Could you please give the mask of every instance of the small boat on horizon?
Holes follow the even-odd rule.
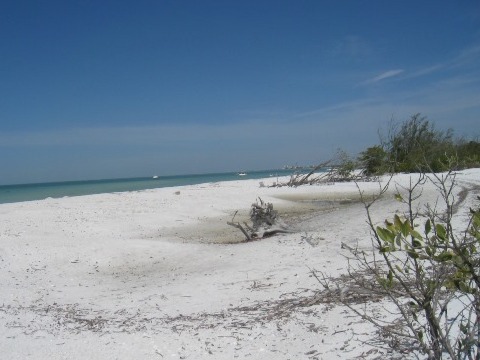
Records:
[[[239,174],[238,172],[238,176],[245,176],[248,174],[244,172],[240,172]]]
[[[159,176],[155,175],[151,178],[155,179],[159,179]]]

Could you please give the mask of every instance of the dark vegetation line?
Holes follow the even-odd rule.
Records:
[[[442,131],[435,128],[434,123],[418,113],[402,123],[391,123],[387,135],[380,135],[380,144],[368,148],[360,153],[358,160],[366,175],[379,175],[391,172],[395,173],[400,172],[408,173],[419,172],[441,172],[451,170],[480,167],[480,143],[478,139],[472,140],[467,140],[463,138],[455,138],[452,129]]]

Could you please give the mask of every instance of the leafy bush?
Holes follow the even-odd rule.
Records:
[[[377,145],[377,146],[370,147],[368,148],[360,154],[359,160],[363,167],[363,171],[367,176],[376,175],[382,174],[388,171],[387,158],[387,154],[382,147]]]
[[[398,128],[394,127],[393,130],[384,146],[389,156],[389,160],[393,165],[394,172],[410,172],[427,171],[432,170],[436,172],[448,170],[449,162],[449,158],[454,155],[454,150],[452,137],[454,132],[450,129],[445,131],[436,130],[433,124],[424,117],[419,114],[415,114],[409,119],[402,123]]]
[[[454,172],[449,172],[445,175],[422,175],[407,188],[397,187],[396,199],[406,206],[405,213],[401,215],[395,215],[391,221],[385,220],[384,225],[375,226],[370,210],[379,196],[370,201],[362,197],[373,238],[373,259],[355,249],[350,250],[356,260],[357,268],[350,268],[350,273],[360,286],[368,289],[374,293],[384,294],[394,304],[396,311],[388,310],[390,314],[397,314],[397,320],[387,322],[379,315],[360,310],[347,304],[353,311],[376,326],[393,348],[402,353],[414,352],[424,354],[430,359],[480,359],[480,257],[477,250],[480,245],[480,210],[470,210],[469,221],[464,229],[455,228],[454,214],[454,190],[456,185]],[[424,212],[420,212],[413,204],[421,198],[423,185],[428,181],[437,187],[439,197],[443,203],[442,210],[427,205]],[[365,272],[371,274],[371,282],[367,284],[360,282],[355,274]],[[383,195],[388,188],[388,184],[382,190]]]
[[[335,162],[337,163],[336,170],[338,177],[337,181],[341,179],[348,180],[352,178],[354,170],[356,169],[356,164],[354,160],[344,151],[340,149],[337,150],[336,158]]]
[[[400,124],[392,123],[387,137],[381,141],[381,145],[371,146],[360,154],[359,160],[363,165],[365,175],[378,175],[387,172],[402,172],[409,173],[426,171],[431,172],[442,172],[451,169],[460,169],[480,166],[480,143],[476,141],[453,140],[453,129],[442,131],[435,128],[434,124],[419,114],[415,114],[409,119]]]
[[[458,168],[467,168],[480,167],[480,143],[476,141],[470,141],[468,142],[464,140],[459,140],[456,145],[457,152],[459,160]]]

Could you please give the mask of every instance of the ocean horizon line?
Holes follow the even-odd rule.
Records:
[[[202,172],[178,174],[160,175],[155,174],[148,176],[121,177],[117,178],[103,178],[89,179],[67,180],[56,180],[48,181],[32,182],[5,184],[0,184],[0,187],[19,186],[47,185],[53,184],[73,183],[96,182],[118,181],[137,180],[151,179],[152,178],[157,177],[160,179],[164,178],[187,177],[193,177],[211,175],[221,175],[245,173],[252,173],[274,171],[292,171],[292,169],[288,169],[282,168],[277,169],[272,169],[251,170],[233,171],[207,172],[204,173]]]
[[[174,175],[154,175],[147,177],[117,178],[105,179],[78,180],[43,182],[16,184],[0,185],[0,204],[26,201],[43,200],[49,198],[57,198],[98,194],[146,190],[150,189],[190,185],[215,182],[254,179],[265,178],[275,176],[283,176],[291,174],[299,169],[270,169],[266,170],[254,170],[238,172],[228,172],[202,173]]]

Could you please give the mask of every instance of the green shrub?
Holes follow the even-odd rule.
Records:
[[[365,175],[369,176],[374,175],[379,175],[384,173],[388,170],[387,155],[386,151],[379,145],[371,147],[360,153],[359,160],[363,167],[363,171]]]
[[[361,152],[358,159],[361,164],[365,175],[378,175],[388,172],[402,172],[406,173],[421,172],[444,172],[450,169],[458,169],[480,167],[480,143],[477,141],[453,140],[453,130],[449,129],[445,131],[437,130],[432,122],[419,114],[415,114],[409,119],[400,124],[392,123],[387,137],[381,141],[381,145],[372,146]]]
[[[389,160],[393,165],[394,172],[409,172],[428,171],[432,170],[436,172],[449,170],[449,160],[455,153],[452,138],[454,133],[451,129],[444,131],[437,130],[431,122],[419,114],[415,114],[409,119],[403,122],[398,128],[394,127],[392,132],[385,146],[389,156]]]
[[[470,209],[470,216],[463,226],[461,220],[465,221],[465,211],[455,212],[456,174],[450,171],[445,174],[420,174],[416,181],[411,178],[409,187],[396,186],[395,198],[405,206],[403,213],[399,211],[389,220],[380,225],[372,218],[372,210],[376,201],[386,193],[390,182],[371,200],[359,192],[367,214],[367,220],[373,239],[371,253],[350,247],[349,272],[354,284],[344,291],[343,303],[355,313],[373,324],[386,342],[397,353],[409,358],[464,360],[480,359],[480,256],[478,250],[480,243],[480,209]],[[372,300],[379,296],[389,298],[389,305],[383,308],[396,318],[385,321],[383,313],[356,306],[347,295],[349,291],[357,295],[365,292],[372,295]],[[436,188],[438,197],[435,204],[427,204],[423,210],[418,207],[417,202],[421,201],[424,185],[428,182]]]
[[[459,140],[456,145],[456,149],[458,156],[458,168],[467,168],[480,167],[480,143],[477,141],[471,141],[467,142],[464,140]]]
[[[334,161],[336,164],[336,173],[338,177],[337,181],[342,180],[352,180],[353,173],[357,166],[356,162],[342,149],[337,150],[336,158]]]

